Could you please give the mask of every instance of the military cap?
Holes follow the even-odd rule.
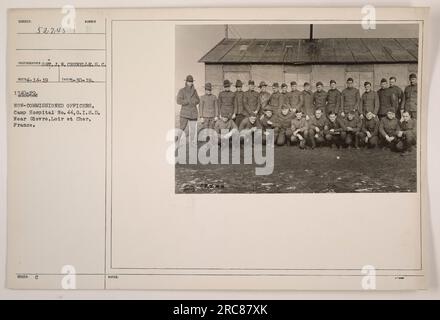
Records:
[[[380,82],[380,83],[384,83],[388,82],[386,78],[382,78]]]
[[[186,79],[184,80],[187,82],[194,82],[193,76],[191,75],[187,75]]]
[[[259,85],[260,88],[264,86],[268,86],[267,85],[264,81],[261,81]]]
[[[275,82],[271,85],[274,87],[279,87],[279,84],[276,82]]]
[[[316,86],[323,86],[323,83],[320,81],[319,80],[316,84]]]
[[[230,87],[231,86],[231,82],[230,81],[226,79],[225,81],[224,79],[223,86],[226,87]]]
[[[253,80],[249,80],[248,83],[248,85],[255,85],[255,82]]]
[[[347,82],[351,81],[352,83],[354,81],[353,78],[349,77],[347,80]]]
[[[206,83],[205,85],[205,89],[208,90],[212,90],[212,84],[210,83]]]
[[[336,83],[336,81],[332,79],[331,81],[330,79],[330,84],[334,83],[335,85]]]
[[[238,87],[242,87],[243,85],[241,80],[237,80],[235,86]]]
[[[409,76],[409,79],[416,78],[417,78],[417,75],[415,73],[411,73]]]
[[[371,87],[371,82],[367,81],[365,83],[364,81],[364,86],[370,85]]]
[[[282,87],[287,87],[287,84],[286,83],[282,83],[281,87],[284,88]]]
[[[290,82],[290,84],[291,86],[296,85],[297,85],[297,82],[295,81],[294,81]]]

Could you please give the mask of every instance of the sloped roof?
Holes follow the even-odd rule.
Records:
[[[306,39],[237,39],[225,38],[200,59],[199,62],[215,64],[233,63],[248,64],[296,64],[300,65],[309,64],[355,64],[378,63],[418,63],[418,38],[339,38],[317,39],[310,41]]]

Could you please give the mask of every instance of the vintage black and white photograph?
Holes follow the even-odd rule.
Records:
[[[419,28],[417,24],[390,23],[366,27],[361,24],[274,24],[176,25],[175,68],[176,142],[175,193],[377,193],[417,191],[417,121],[420,112],[417,94],[420,76],[419,63]]]

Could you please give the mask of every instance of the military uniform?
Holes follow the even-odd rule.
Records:
[[[292,111],[295,110],[302,110],[303,101],[303,97],[300,90],[294,90],[292,91],[287,93],[290,107]]]
[[[180,129],[184,131],[187,126],[189,121],[197,121],[198,117],[198,113],[197,106],[199,104],[200,100],[196,90],[193,86],[189,87],[185,87],[180,89],[177,96],[177,104],[181,105],[180,116]]]
[[[282,93],[281,91],[280,102],[280,108],[282,105],[286,105],[290,108],[289,109],[291,108],[289,100],[289,97],[287,91],[286,93]]]
[[[246,130],[248,130],[254,128],[262,129],[262,126],[259,120],[260,119],[256,119],[254,123],[251,122],[249,118],[250,117],[246,117],[241,123],[239,127],[239,131]]]
[[[320,91],[315,91],[313,94],[313,100],[314,110],[320,109],[324,112],[326,112],[326,107],[328,95],[326,91],[322,90]]]
[[[292,143],[300,142],[300,147],[303,148],[305,147],[305,143],[307,138],[308,138],[308,125],[307,121],[304,117],[300,119],[295,118],[291,121],[291,131],[290,136],[291,134],[291,139],[290,139]],[[295,136],[294,132],[296,131],[299,130],[299,131]],[[303,139],[299,139],[298,135],[300,135]]]
[[[341,123],[343,124],[343,130],[341,133],[341,139],[345,142],[346,146],[351,146],[354,141],[354,146],[357,148],[359,144],[359,133],[361,129],[362,123],[361,119],[360,118],[355,116],[351,121],[347,116]],[[348,129],[351,128],[351,130]]]
[[[225,140],[229,140],[229,139],[233,133],[238,132],[238,128],[234,121],[231,118],[226,121],[221,120],[223,119],[219,119],[215,124],[214,130],[218,133],[219,140],[219,144],[223,143]]]
[[[365,91],[362,95],[361,100],[361,112],[364,116],[365,115],[369,112],[371,112],[375,115],[377,115],[379,108],[380,103],[379,102],[379,97],[377,93],[372,90],[368,91],[370,92]]]
[[[400,122],[400,129],[402,132],[402,137],[398,140],[400,141],[396,144],[396,148],[401,151],[407,150],[411,148],[414,144],[415,146],[417,141],[416,136],[417,120],[410,118],[408,121],[404,121],[406,120]]]
[[[361,143],[366,145],[371,148],[376,147],[378,144],[378,138],[379,120],[376,118],[378,117],[374,117],[370,120],[366,118],[363,119],[361,130],[359,134],[359,138]],[[368,139],[366,142],[366,140],[367,136],[368,138],[367,131],[371,135]]]
[[[343,113],[346,114],[350,111],[354,111],[357,116],[360,112],[360,94],[358,89],[351,87],[353,88],[346,88],[342,91],[341,96],[341,112],[345,112]]]
[[[314,114],[313,98],[313,94],[312,91],[308,90],[303,90],[302,93],[303,106],[301,111],[306,115],[310,117],[312,117]]]
[[[241,123],[238,130],[239,130],[240,134],[240,139],[243,140],[252,139],[256,130],[262,130],[262,126],[259,120],[257,119],[252,123],[249,118],[250,117],[246,117]],[[263,131],[259,131],[261,135],[262,132]]]
[[[268,106],[269,101],[270,97],[271,96],[269,92],[265,91],[259,93],[259,101],[261,108],[262,111],[270,109]]]
[[[341,92],[337,89],[329,89],[327,93],[327,104],[325,112],[327,116],[331,111],[337,114],[341,113],[340,112],[341,98]]]
[[[218,102],[219,112],[221,116],[231,119],[234,112],[235,107],[234,106],[235,93],[230,91],[221,91],[218,97]]]
[[[244,100],[245,92],[241,91],[235,91],[234,102],[234,112],[236,115],[235,123],[236,121],[237,126],[239,126],[242,120],[247,116],[246,113],[244,106]]]
[[[403,91],[399,86],[395,85],[391,86],[388,88],[393,92],[396,97],[397,101],[397,105],[396,114],[397,115],[399,119],[401,116],[400,112],[403,107],[402,103],[403,101]]]
[[[405,89],[404,91],[402,104],[405,111],[408,111],[413,119],[417,119],[417,94],[418,89],[417,88],[417,84],[413,85],[408,85]]]
[[[263,129],[274,129],[274,121],[275,119],[273,115],[270,118],[265,115],[264,115],[260,118],[260,122],[261,124]]]
[[[379,99],[379,105],[378,116],[382,118],[386,116],[387,112],[390,110],[394,112],[396,112],[398,107],[397,97],[395,96],[394,91],[389,88],[382,88],[377,91],[377,92]]]
[[[400,131],[400,127],[398,119],[396,118],[391,119],[391,120],[387,117],[383,117],[380,121],[379,128],[380,140],[381,144],[389,146],[393,149],[399,141],[398,137],[397,136],[398,131]],[[389,137],[393,137],[395,138],[392,142],[388,142],[386,139],[387,134]]]
[[[254,90],[249,90],[245,92],[244,97],[244,107],[243,114],[247,117],[248,117],[253,114],[253,115],[257,115],[260,111],[261,105],[259,97],[259,93]]]
[[[325,142],[324,131],[326,123],[327,125],[327,120],[325,116],[323,114],[319,119],[314,116],[310,118],[308,128],[309,126],[309,133],[308,135],[312,148],[316,148],[316,142],[321,143]]]
[[[215,124],[215,119],[219,114],[217,97],[213,94],[206,94],[200,97],[199,112],[199,117],[203,119],[203,123],[201,125],[201,129],[208,128],[209,128],[213,129]]]
[[[334,143],[338,146],[340,146],[342,141],[341,138],[341,134],[343,131],[343,126],[340,119],[336,118],[333,122],[331,120],[327,121],[326,126],[325,124],[324,131],[325,139],[330,143]]]
[[[269,99],[268,104],[266,109],[272,110],[272,111],[274,114],[279,112],[281,108],[281,95],[283,95],[279,92],[275,92],[273,93],[272,93]]]
[[[283,115],[280,110],[274,117],[271,117],[275,119],[272,121],[275,128],[274,131],[274,140],[277,145],[281,146],[285,144],[287,139],[291,139],[290,138],[292,134],[291,127],[291,122],[293,117],[293,113],[289,112],[285,115]]]

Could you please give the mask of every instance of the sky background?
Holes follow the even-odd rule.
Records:
[[[225,25],[180,25],[176,27],[176,36],[175,40],[176,50],[176,74],[175,87],[176,91],[183,86],[185,78],[187,74],[192,74],[195,79],[195,85],[199,93],[203,95],[204,75],[204,64],[197,61],[225,37]],[[360,24],[337,24],[325,25],[314,24],[314,38],[373,38],[377,37],[386,38],[418,38],[418,26],[414,24],[377,24],[375,30],[364,30]],[[273,25],[229,25],[229,38],[309,38],[309,24],[301,25],[271,24]]]

